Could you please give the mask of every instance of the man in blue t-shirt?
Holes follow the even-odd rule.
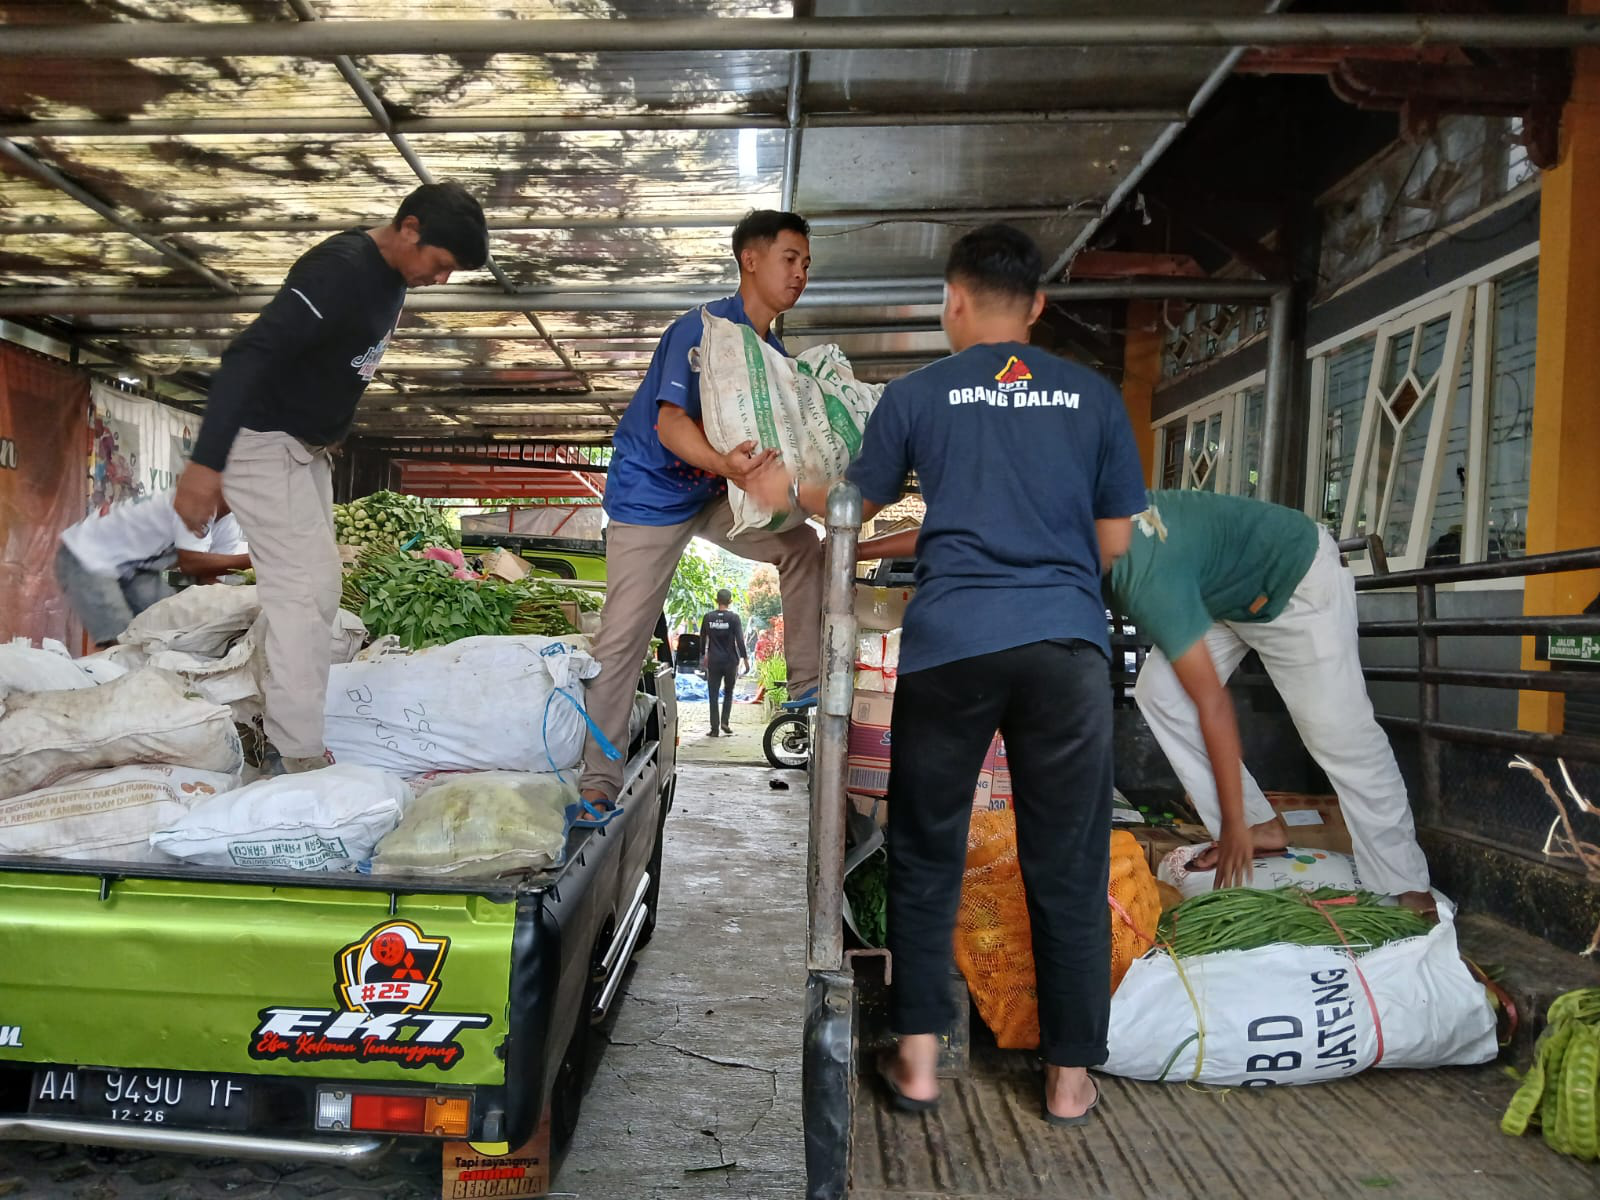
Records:
[[[847,475],[862,491],[868,516],[901,496],[908,472],[916,471],[927,510],[918,545],[916,592],[905,615],[891,733],[888,936],[895,967],[891,1003],[900,1048],[878,1068],[900,1108],[927,1109],[937,1103],[937,1037],[953,1019],[947,983],[974,787],[994,730],[1003,732],[1014,782],[1019,854],[1030,910],[1046,1077],[1043,1116],[1052,1123],[1083,1124],[1099,1095],[1085,1068],[1105,1061],[1110,993],[1110,936],[1105,914],[1112,786],[1112,722],[1107,625],[1100,587],[1102,567],[1124,550],[1146,498],[1139,459],[1122,397],[1105,378],[1028,345],[1029,329],[1042,311],[1042,256],[1025,233],[994,224],[962,237],[948,258],[943,325],[955,354],[889,385],[866,426],[861,454]],[[746,489],[774,509],[787,497],[813,513],[825,505],[826,486],[796,486],[769,467]]]
[[[729,537],[734,520],[727,498],[728,482],[740,485],[776,454],[747,442],[724,455],[708,444],[701,418],[698,355],[703,323],[699,307],[677,318],[662,336],[642,383],[618,426],[603,504],[608,515],[606,600],[593,653],[602,670],[587,686],[587,708],[592,721],[614,746],[624,746],[638,673],[684,548],[697,535],[746,558],[774,564],[779,572],[786,631],[790,693],[796,705],[814,701],[818,674],[823,561],[821,543],[809,524],[782,533],[752,532]],[[780,352],[784,349],[771,327],[776,318],[795,304],[806,285],[810,264],[809,225],[795,213],[757,209],[740,221],[731,238],[741,284],[736,294],[703,306],[709,313],[752,328]],[[584,801],[597,811],[610,807],[621,790],[623,762],[608,757],[597,738],[587,741],[581,787]]]

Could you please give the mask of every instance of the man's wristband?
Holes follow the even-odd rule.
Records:
[[[791,511],[800,511],[802,506],[799,497],[797,480],[791,479],[788,490],[789,507]]]

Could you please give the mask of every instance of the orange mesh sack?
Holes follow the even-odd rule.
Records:
[[[968,856],[955,938],[955,958],[982,1017],[1003,1049],[1030,1049],[1039,1046],[1038,1007],[1029,918],[1017,854],[1015,818],[1011,810],[974,811],[969,829]],[[1142,849],[1130,834],[1118,831],[1111,838],[1110,898],[1117,903],[1108,908],[1112,931],[1112,987],[1114,991],[1130,965],[1151,944],[1139,931],[1153,937],[1160,912],[1159,896]]]

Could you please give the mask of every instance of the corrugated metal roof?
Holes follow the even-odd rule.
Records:
[[[480,197],[496,229],[494,258],[514,286],[634,292],[735,285],[726,225],[662,225],[779,204],[784,185],[791,55],[783,51],[353,56],[352,62],[393,120],[478,121],[473,132],[406,132],[408,146],[436,178],[459,181]],[[862,50],[807,52],[798,104],[806,119],[793,187],[801,213],[851,213],[849,221],[818,222],[812,283],[936,278],[951,241],[990,211],[1036,211],[1023,225],[1053,258],[1069,247],[1224,58],[1209,49]],[[246,55],[213,59],[44,60],[0,73],[0,118],[21,150],[241,290],[275,287],[296,257],[331,229],[384,222],[418,178],[331,61]],[[364,429],[445,434],[491,428],[593,431],[635,386],[669,312],[633,309],[622,294],[614,311],[537,311],[579,373],[572,373],[520,312],[411,313],[407,329],[477,336],[396,339],[364,409]],[[101,289],[142,299],[220,295],[200,274],[0,157],[0,301],[22,289]],[[140,359],[154,373],[202,384],[247,314],[166,314],[53,317],[53,325]],[[791,327],[826,326],[826,337],[792,336],[793,347],[838,340],[868,378],[889,378],[944,350],[934,307],[849,305],[843,300],[790,315]],[[291,0],[179,3],[168,0],[11,0],[0,5],[3,22],[296,21]],[[495,19],[794,16],[793,5],[752,0],[498,0]],[[1258,14],[1266,0],[1009,0],[1005,16]],[[817,16],[994,15],[990,3],[916,0],[822,0],[806,7]],[[310,0],[322,20],[383,19],[398,15],[391,0]],[[404,6],[408,18],[485,18],[477,0],[429,0]],[[228,132],[140,132],[140,122],[226,121]],[[665,117],[679,128],[593,129],[594,121]],[[450,286],[501,294],[489,272],[461,273]],[[539,117],[562,118],[567,130],[483,129]],[[625,218],[633,227],[546,228],[584,218]],[[748,128],[689,128],[714,114],[740,115]],[[922,332],[847,332],[920,317]],[[833,114],[878,114],[870,127],[829,126]],[[952,219],[897,220],[908,209],[955,213]],[[322,132],[272,132],[295,120],[321,123]],[[569,408],[563,392],[602,395]],[[974,124],[972,114],[1000,114],[997,123]],[[1059,119],[1016,119],[1032,109]]]

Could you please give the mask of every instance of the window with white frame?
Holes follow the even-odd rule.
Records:
[[[1253,496],[1259,483],[1262,427],[1264,414],[1264,384],[1260,375],[1242,385],[1207,397],[1158,427],[1160,438],[1160,473],[1156,483],[1158,487]]]
[[[1524,553],[1531,452],[1533,371],[1536,331],[1537,266],[1531,264],[1455,290],[1385,318],[1375,327],[1315,355],[1313,362],[1313,418],[1306,509],[1345,537],[1377,534],[1393,570],[1430,564],[1514,557]],[[1351,563],[1365,570],[1364,556],[1356,555]]]

